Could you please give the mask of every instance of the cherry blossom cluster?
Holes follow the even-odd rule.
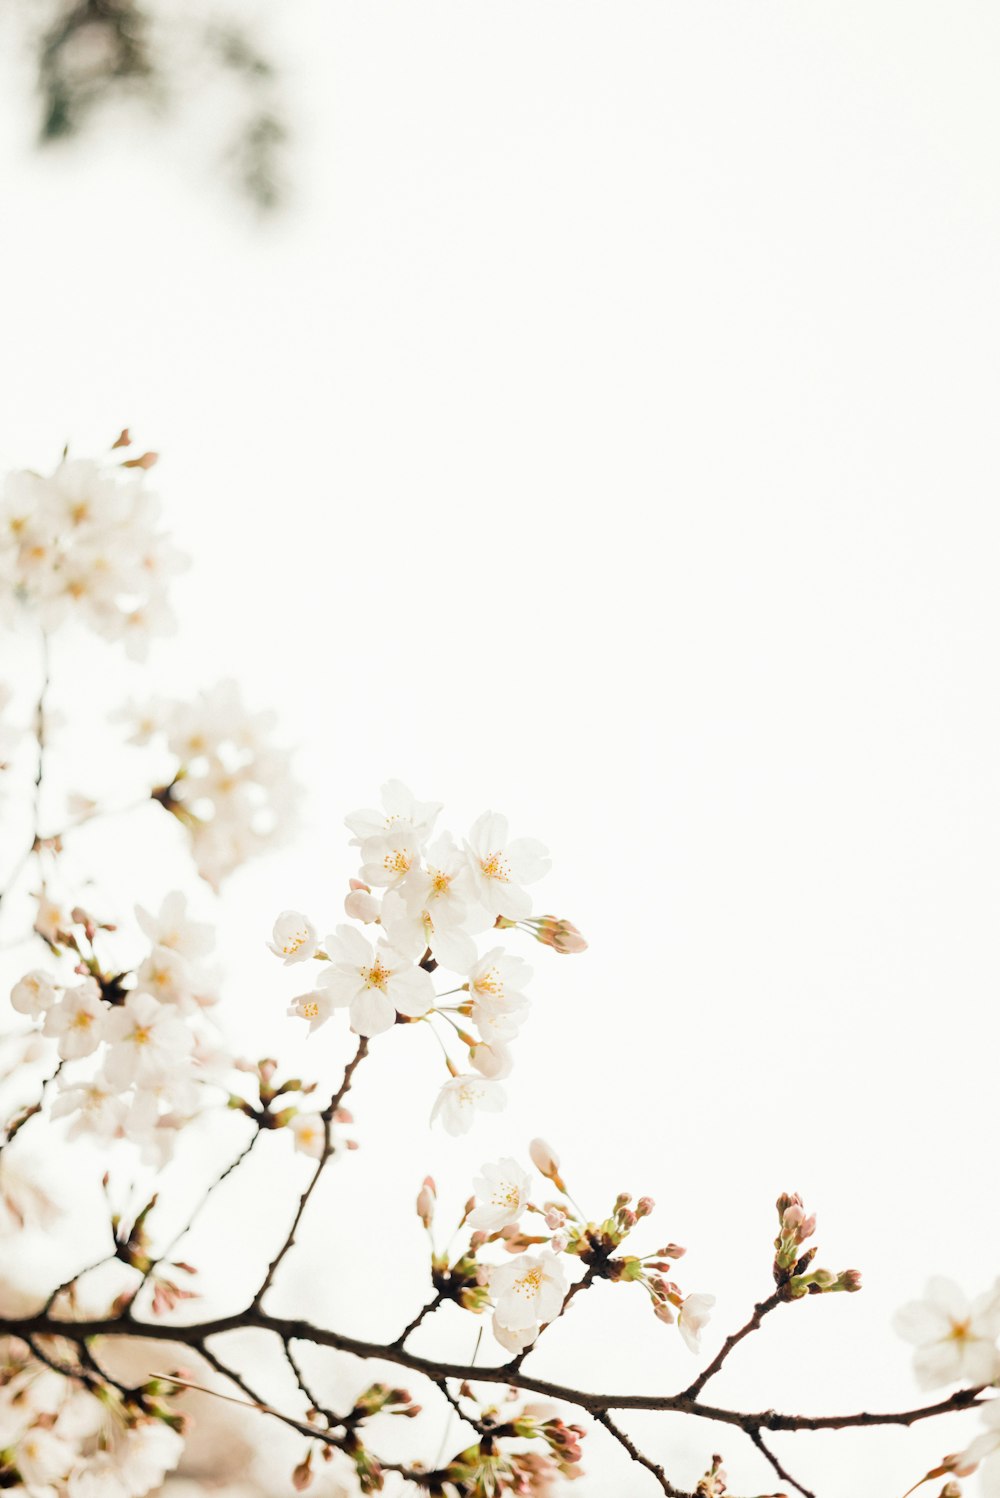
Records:
[[[46,631],[72,619],[110,640],[123,642],[129,655],[143,659],[151,637],[172,631],[175,621],[166,596],[170,579],[187,561],[169,542],[161,527],[159,499],[145,485],[145,473],[155,460],[154,453],[105,463],[66,457],[49,476],[26,470],[8,474],[0,507],[0,617],[13,623],[18,603],[31,608]],[[129,435],[123,431],[112,452],[129,448]]]
[[[246,861],[285,840],[294,828],[300,791],[290,771],[291,753],[274,742],[275,713],[249,711],[235,682],[223,681],[186,701],[159,699],[125,709],[119,716],[132,727],[130,742],[141,746],[153,744],[163,751],[165,780],[153,790],[153,797],[188,830],[194,861],[201,877],[217,891],[223,880]]]
[[[443,1020],[453,1039],[466,1049],[464,1069],[455,1063],[440,1036],[449,1076],[432,1110],[452,1135],[468,1131],[476,1109],[498,1111],[506,1100],[500,1080],[512,1070],[511,1044],[528,1014],[526,989],[533,973],[527,962],[496,944],[495,932],[519,928],[560,953],[581,952],[587,945],[572,923],[549,916],[532,918],[527,886],[543,876],[551,865],[546,849],[532,838],[510,838],[505,816],[483,812],[461,844],[448,833],[433,835],[442,804],[418,801],[406,786],[394,779],[382,787],[382,809],[358,811],[345,819],[361,862],[345,901],[345,912],[359,924],[380,928],[374,940],[343,923],[321,943],[313,924],[301,911],[283,911],[275,923],[270,949],[289,966],[311,960],[326,964],[315,987],[293,999],[289,1013],[308,1020],[311,1032],[323,1025],[337,1008],[347,1008],[352,1031],[371,1038],[404,1021]],[[462,980],[438,992],[433,979],[443,968]]]
[[[477,1314],[492,1308],[492,1332],[503,1349],[522,1357],[546,1325],[558,1317],[583,1281],[571,1288],[568,1270],[575,1260],[587,1267],[587,1285],[596,1277],[620,1284],[640,1284],[649,1296],[658,1320],[676,1324],[690,1351],[697,1352],[715,1297],[699,1293],[685,1294],[665,1276],[672,1269],[668,1260],[683,1257],[684,1249],[672,1243],[641,1257],[618,1252],[638,1223],[653,1213],[655,1205],[650,1197],[641,1197],[632,1208],[630,1195],[620,1192],[608,1217],[599,1221],[588,1219],[574,1203],[561,1174],[559,1158],[544,1140],[534,1139],[529,1151],[532,1164],[559,1194],[553,1199],[533,1202],[531,1176],[517,1161],[509,1157],[483,1166],[458,1227],[472,1229],[468,1244],[454,1260],[432,1248],[432,1278],[437,1294]],[[436,1202],[436,1184],[427,1177],[417,1197],[417,1213],[431,1235]],[[503,1247],[511,1261],[492,1264],[481,1256],[490,1245]],[[536,1232],[522,1221],[526,1216],[540,1218]]]
[[[96,1376],[90,1385],[67,1379],[60,1372],[42,1367],[16,1339],[0,1341],[0,1487],[25,1492],[29,1498],[138,1498],[160,1487],[166,1474],[176,1467],[184,1449],[183,1423],[164,1397],[171,1392],[151,1384],[128,1399]]]
[[[130,972],[107,966],[101,950],[114,928],[75,908],[68,928],[51,931],[48,945],[73,975],[35,968],[21,976],[9,995],[14,1010],[34,1021],[41,1035],[54,1042],[61,1063],[50,1116],[69,1120],[68,1139],[84,1135],[103,1140],[125,1137],[139,1146],[143,1159],[160,1166],[169,1158],[179,1129],[200,1111],[205,1083],[213,1080],[222,1054],[200,1021],[204,1010],[216,1002],[215,986],[199,965],[214,944],[211,928],[188,917],[183,894],[169,894],[156,914],[137,907],[137,920],[150,946],[146,956]]]

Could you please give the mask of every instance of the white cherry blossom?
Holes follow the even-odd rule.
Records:
[[[476,898],[491,914],[513,920],[522,919],[531,913],[531,900],[522,886],[538,880],[549,870],[551,862],[545,846],[533,839],[525,838],[509,840],[507,817],[488,811],[479,816],[470,833],[467,846],[467,856]]]
[[[187,960],[196,961],[209,953],[214,945],[214,932],[210,925],[190,919],[187,914],[187,898],[182,892],[174,891],[166,895],[157,914],[152,914],[139,905],[134,908],[139,925],[154,947],[167,948]]]
[[[559,1315],[568,1291],[566,1276],[559,1259],[547,1248],[538,1254],[516,1255],[514,1261],[490,1268],[488,1284],[495,1308],[493,1321],[494,1331],[503,1345],[519,1344],[513,1350],[520,1351],[534,1340],[541,1325],[549,1322]]]
[[[52,1119],[68,1118],[69,1122],[66,1137],[71,1140],[87,1135],[100,1139],[108,1140],[120,1135],[124,1111],[124,1105],[119,1090],[100,1075],[86,1082],[68,1082],[61,1076],[58,1083],[58,1092],[51,1108]]]
[[[18,1012],[37,1019],[44,1015],[59,999],[59,988],[44,971],[36,969],[29,972],[16,983],[11,991],[10,997],[13,1008]]]
[[[352,1028],[360,1035],[373,1036],[391,1028],[398,1012],[410,1017],[419,1017],[434,1005],[434,990],[429,974],[382,940],[374,946],[353,927],[342,925],[323,944],[330,960],[319,984],[326,992],[333,1007],[349,1007]]]
[[[980,1490],[985,1498],[1000,1498],[1000,1398],[995,1397],[981,1406],[981,1416],[986,1429],[976,1436],[962,1455],[962,1464],[981,1463],[980,1476]]]
[[[477,1205],[467,1219],[473,1228],[493,1232],[517,1222],[527,1205],[530,1192],[530,1177],[512,1158],[506,1157],[495,1163],[483,1165],[481,1175],[474,1180],[473,1189],[477,1199]]]
[[[516,1034],[530,1006],[523,989],[532,977],[532,969],[523,959],[507,954],[502,947],[495,947],[482,956],[468,971],[468,985],[473,1018],[485,1040],[489,1042],[508,1040]]]
[[[699,1352],[701,1332],[710,1319],[710,1313],[715,1304],[716,1296],[695,1292],[685,1297],[677,1316],[677,1325],[682,1337],[691,1352]]]
[[[401,781],[393,779],[386,782],[381,788],[382,810],[364,809],[345,817],[345,824],[354,835],[353,844],[362,846],[370,839],[390,834],[394,829],[402,827],[413,834],[419,848],[432,834],[434,824],[442,808],[442,803],[418,801],[410,790]]]
[[[447,1133],[456,1136],[467,1133],[472,1126],[476,1111],[497,1112],[502,1110],[506,1102],[506,1094],[500,1083],[475,1074],[461,1074],[451,1078],[442,1086],[431,1113],[431,1123],[439,1117]]]
[[[291,1001],[287,1011],[290,1016],[305,1019],[309,1022],[309,1029],[311,1034],[326,1022],[332,1015],[334,1006],[329,993],[322,989],[316,989],[298,996]]]
[[[991,1290],[970,1301],[959,1287],[947,1277],[935,1276],[928,1282],[925,1299],[904,1305],[893,1318],[893,1327],[899,1335],[915,1346],[914,1369],[918,1384],[927,1389],[955,1382],[970,1385],[990,1383],[1000,1375],[1000,1353],[996,1347],[1000,1330],[1000,1280]]]
[[[193,1044],[192,1032],[170,1007],[159,1004],[150,994],[138,992],[129,996],[123,1005],[115,1009],[106,1019],[105,1032],[108,1048],[105,1064],[106,1075],[113,1084],[125,1087],[134,1082],[142,1084],[157,1081],[175,1070],[186,1066]]]
[[[322,1158],[326,1145],[326,1124],[319,1113],[298,1113],[291,1121],[289,1128],[294,1140],[296,1151],[316,1159]]]
[[[268,945],[274,954],[283,958],[284,965],[288,966],[311,959],[315,955],[317,948],[316,931],[305,915],[298,911],[287,910],[280,913],[274,924],[272,940]]]
[[[100,987],[94,978],[87,978],[80,985],[66,990],[60,1002],[47,1011],[42,1032],[47,1036],[57,1038],[59,1055],[64,1060],[80,1059],[91,1054],[97,1049],[105,1035],[105,1028],[109,1011],[102,998]]]

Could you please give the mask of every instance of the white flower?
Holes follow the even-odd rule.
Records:
[[[684,1297],[677,1319],[678,1328],[686,1344],[691,1351],[696,1352],[700,1349],[700,1335],[703,1327],[709,1322],[711,1309],[715,1304],[715,1296],[706,1294],[696,1293]]]
[[[491,1112],[501,1111],[506,1104],[506,1095],[499,1082],[470,1074],[463,1074],[449,1079],[441,1088],[431,1114],[431,1122],[440,1117],[446,1131],[453,1136],[464,1134],[471,1128],[476,1110]]]
[[[455,971],[466,971],[476,957],[476,946],[470,935],[459,926],[438,928],[428,910],[411,910],[400,891],[390,889],[383,898],[380,919],[390,943],[399,951],[415,960],[421,958],[426,950],[430,949],[438,962]]]
[[[316,931],[302,912],[287,910],[280,913],[274,924],[272,942],[268,943],[271,951],[283,958],[285,967],[314,957],[317,948]]]
[[[326,1147],[326,1124],[319,1113],[299,1113],[292,1119],[289,1127],[294,1139],[295,1150],[316,1159],[322,1158]]]
[[[10,994],[11,1004],[16,1011],[36,1019],[40,1017],[58,1001],[59,990],[46,973],[40,970],[31,970],[15,984]]]
[[[916,1347],[914,1366],[917,1381],[924,1389],[955,1382],[970,1385],[988,1384],[1000,1375],[1000,1354],[997,1349],[997,1338],[1000,1333],[1000,1281],[993,1289],[970,1302],[958,1286],[949,1279],[938,1276],[928,1282],[925,1299],[906,1304],[893,1317],[893,1326],[898,1334]]]
[[[507,1350],[515,1355],[520,1355],[532,1344],[538,1335],[539,1325],[535,1323],[523,1328],[506,1327],[499,1321],[498,1314],[494,1312],[492,1320],[492,1329],[495,1339]]]
[[[138,992],[129,996],[125,1003],[110,1014],[105,1021],[105,1037],[108,1043],[105,1071],[109,1080],[120,1087],[158,1081],[186,1063],[193,1046],[193,1033],[170,1007],[161,1005],[149,994]]]
[[[987,1429],[975,1438],[962,1456],[962,1464],[983,1463],[980,1475],[982,1491],[986,1498],[1000,1498],[1000,1398],[993,1398],[982,1406],[981,1412],[983,1421]]]
[[[139,727],[134,739],[162,738],[174,761],[159,801],[187,828],[199,874],[214,887],[243,862],[284,838],[292,830],[299,789],[290,774],[290,755],[272,744],[274,714],[248,712],[236,683],[224,681],[200,693],[192,702],[158,702],[151,707],[130,707],[130,720]]]
[[[522,989],[531,980],[532,970],[521,958],[509,955],[500,946],[490,950],[468,970],[468,984],[473,1018],[485,1041],[508,1040],[516,1034],[529,1008],[529,1001]]]
[[[210,952],[214,944],[214,934],[211,925],[191,920],[187,916],[187,897],[182,893],[174,890],[165,897],[156,916],[138,905],[134,908],[140,927],[155,947],[167,948],[190,961],[196,961]]]
[[[160,1486],[166,1474],[178,1465],[184,1450],[183,1437],[161,1421],[156,1419],[142,1422],[127,1430],[115,1449],[120,1474],[133,1498],[141,1498],[151,1490]]]
[[[50,1431],[40,1426],[33,1426],[26,1431],[14,1447],[13,1460],[29,1494],[38,1489],[48,1489],[52,1483],[66,1478],[76,1459],[74,1448]]]
[[[66,1138],[72,1140],[87,1134],[106,1141],[120,1134],[124,1111],[124,1106],[119,1093],[109,1082],[100,1076],[83,1083],[67,1083],[61,1075],[58,1084],[59,1090],[51,1108],[51,1118],[56,1119],[65,1117],[71,1119]]]
[[[513,1058],[509,1048],[500,1041],[495,1040],[489,1043],[481,1042],[469,1046],[469,1060],[474,1069],[486,1078],[501,1079],[509,1075],[513,1066]]]
[[[286,1012],[291,1016],[308,1020],[311,1034],[330,1018],[334,1007],[329,993],[320,989],[301,994],[292,1000]]]
[[[193,976],[186,960],[173,948],[157,946],[142,963],[136,973],[137,981],[142,990],[151,994],[162,1003],[174,1003],[187,1008],[193,1000]]]
[[[43,1029],[44,1035],[58,1038],[58,1053],[63,1060],[78,1059],[93,1054],[103,1038],[108,1011],[102,999],[100,987],[94,978],[87,978],[79,986],[66,990],[60,1002],[48,1010]]]
[[[557,1257],[547,1249],[538,1254],[518,1255],[512,1262],[490,1268],[489,1289],[494,1302],[494,1331],[512,1334],[520,1343],[519,1351],[526,1345],[525,1333],[530,1332],[526,1343],[533,1341],[540,1326],[553,1320],[561,1311],[568,1289],[565,1273]]]
[[[427,913],[438,930],[453,929],[467,924],[476,899],[471,875],[464,852],[454,842],[449,834],[443,834],[427,849],[426,868],[414,869],[405,886],[404,897],[411,914]],[[484,929],[489,922],[484,918],[476,923],[477,929]]]
[[[383,811],[366,809],[356,812],[345,818],[345,824],[354,835],[354,845],[363,845],[367,840],[388,834],[401,826],[414,834],[418,847],[422,847],[431,834],[442,803],[419,802],[404,784],[397,780],[389,780],[381,788]]]
[[[504,816],[486,811],[477,820],[470,833],[467,847],[468,865],[471,871],[476,898],[494,915],[514,920],[521,919],[530,914],[531,900],[522,887],[542,877],[551,866],[545,846],[535,840],[524,838],[509,841],[507,820]]]
[[[366,839],[362,845],[362,862],[360,871],[362,880],[371,886],[392,888],[400,884],[410,872],[419,866],[421,853],[419,840],[412,829],[402,824],[386,834]]]
[[[70,616],[108,639],[124,641],[129,654],[142,654],[150,634],[170,629],[173,619],[166,601],[167,580],[186,563],[159,530],[159,505],[145,486],[142,470],[107,467],[87,460],[64,460],[49,478],[25,471],[9,474],[0,508],[0,589],[37,612],[44,627],[51,629]]]
[[[422,1016],[433,1006],[435,994],[429,974],[381,940],[375,947],[352,927],[342,925],[324,944],[330,961],[320,983],[334,1007],[349,1007],[352,1028],[361,1036],[374,1036],[392,1027],[398,1012],[410,1017]]]
[[[467,1219],[472,1227],[492,1232],[517,1222],[527,1204],[530,1191],[530,1179],[527,1173],[510,1157],[482,1166],[482,1174],[474,1180],[473,1187],[478,1203]]]

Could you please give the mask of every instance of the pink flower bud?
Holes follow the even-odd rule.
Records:
[[[366,923],[371,923],[377,920],[380,912],[380,902],[367,886],[355,880],[351,880],[351,892],[346,896],[344,906],[346,914],[351,918]]]
[[[655,1208],[655,1203],[654,1199],[648,1196],[642,1196],[637,1203],[635,1210],[637,1218],[643,1218],[651,1215]]]
[[[554,1180],[559,1168],[559,1158],[547,1143],[542,1138],[534,1138],[529,1145],[529,1153],[531,1160],[535,1167],[544,1177]]]
[[[657,1318],[666,1324],[673,1324],[675,1317],[668,1302],[663,1301],[658,1303],[654,1307],[654,1313]]]
[[[563,1230],[554,1234],[551,1240],[551,1249],[554,1254],[565,1252],[568,1242],[568,1235]]]
[[[529,923],[534,927],[536,938],[539,942],[551,946],[558,954],[572,954],[579,953],[587,949],[587,943],[577,928],[569,921],[552,916],[543,916]]]
[[[418,1194],[416,1205],[417,1214],[426,1229],[430,1229],[433,1220],[436,1196],[436,1189],[432,1178],[426,1177]]]

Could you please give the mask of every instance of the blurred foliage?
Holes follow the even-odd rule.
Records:
[[[204,103],[208,89],[223,94],[226,117],[214,155],[235,186],[263,211],[278,209],[286,195],[284,157],[289,133],[282,114],[280,80],[274,64],[257,45],[245,20],[223,10],[219,0],[208,0],[191,10],[173,0],[49,0],[49,4],[31,6],[31,29],[41,107],[39,132],[42,142],[55,142],[84,133],[102,108],[114,100],[135,100],[159,119]]]

